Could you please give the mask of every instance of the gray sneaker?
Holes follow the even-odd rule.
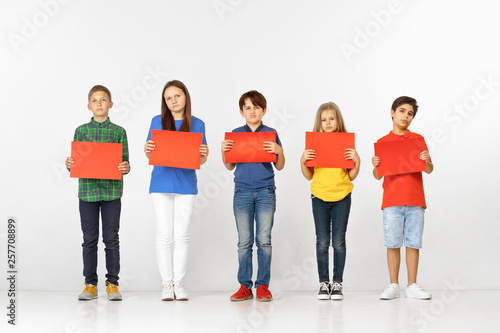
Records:
[[[117,285],[112,284],[108,281],[106,282],[107,290],[107,296],[108,300],[113,301],[120,301],[122,300],[122,296],[118,290],[118,289]]]
[[[90,300],[94,299],[98,297],[97,287],[94,285],[85,283],[85,288],[81,294],[78,297],[79,300]]]
[[[343,288],[342,283],[338,282],[332,282],[331,293],[331,300],[343,300]]]
[[[317,299],[320,300],[328,300],[330,299],[330,295],[331,289],[330,284],[327,282],[321,282],[320,285],[319,291],[317,295]]]

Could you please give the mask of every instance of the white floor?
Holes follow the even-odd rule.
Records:
[[[1,332],[149,332],[279,332],[454,332],[500,332],[500,291],[433,291],[433,299],[429,302],[402,298],[390,301],[382,301],[378,299],[379,292],[346,292],[344,301],[317,301],[314,292],[298,292],[274,293],[274,301],[267,303],[260,303],[255,301],[229,302],[230,292],[191,292],[189,302],[160,302],[158,292],[125,292],[123,302],[107,302],[104,292],[97,300],[83,302],[77,300],[77,292],[39,292],[25,291],[19,293],[17,301],[17,324],[14,330],[8,324],[6,315],[2,314]]]

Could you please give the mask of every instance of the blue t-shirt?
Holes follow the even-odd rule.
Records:
[[[236,168],[234,174],[235,189],[256,191],[267,188],[275,188],[274,173],[272,163],[268,162],[264,163],[236,163]],[[244,125],[233,130],[232,132],[253,132],[248,125]],[[263,131],[274,131],[276,130],[262,124],[254,132]],[[276,143],[282,147],[277,131],[276,134]]]
[[[198,194],[196,172],[192,169],[177,168],[160,166],[154,166],[152,173],[149,193],[165,193],[188,194]],[[203,133],[203,144],[207,145],[205,134],[205,125],[203,121],[193,116],[192,117],[191,128],[190,132]],[[148,135],[147,140],[151,140],[151,130],[162,130],[161,115],[157,115],[152,120]],[[182,124],[183,120],[175,120],[175,126],[178,132]]]

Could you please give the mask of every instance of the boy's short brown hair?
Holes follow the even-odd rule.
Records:
[[[112,97],[110,92],[109,89],[102,85],[94,85],[96,86],[92,87],[88,94],[88,100],[90,103],[91,95],[95,93],[101,91],[105,92],[108,96],[110,102],[112,102]]]
[[[239,104],[239,109],[242,110],[246,99],[250,99],[254,105],[261,107],[262,109],[266,109],[267,107],[267,102],[264,96],[259,92],[255,90],[252,90],[245,93],[240,97]]]
[[[393,103],[391,109],[392,111],[396,111],[396,109],[400,106],[404,104],[408,104],[411,106],[412,106],[414,112],[413,114],[413,118],[416,116],[418,109],[417,101],[414,98],[406,96],[400,96],[402,97],[398,97]]]

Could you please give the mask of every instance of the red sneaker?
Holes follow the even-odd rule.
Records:
[[[263,284],[259,285],[256,291],[257,297],[257,301],[262,302],[268,302],[272,300],[272,295],[269,289],[268,290],[268,285],[261,285]]]
[[[239,290],[230,297],[230,300],[233,301],[242,301],[250,299],[254,298],[253,297],[252,291],[245,286],[246,285],[241,285]]]

